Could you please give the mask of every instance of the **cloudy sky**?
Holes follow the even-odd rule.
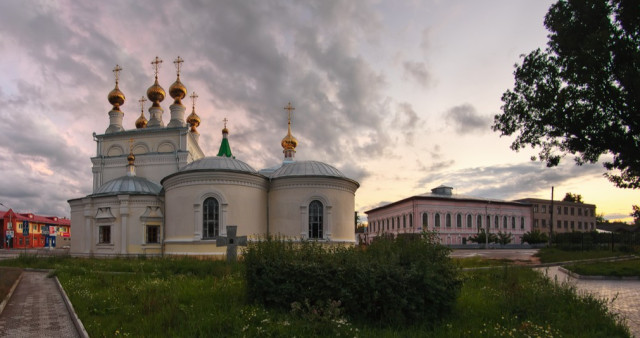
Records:
[[[125,129],[132,129],[141,111],[137,101],[154,81],[151,62],[157,55],[164,60],[159,72],[159,81],[166,91],[176,78],[173,61],[179,54],[184,60],[180,78],[190,92],[199,93],[196,110],[202,119],[200,144],[207,155],[215,155],[221,140],[222,118],[229,118],[230,140],[234,155],[257,169],[274,166],[283,160],[280,141],[286,134],[286,112],[282,108],[290,101],[294,106],[293,133],[299,140],[296,159],[327,161],[362,184],[356,195],[356,210],[362,212],[381,204],[425,192],[443,183],[454,187],[454,193],[504,199],[531,197],[549,198],[552,185],[558,200],[567,192],[577,193],[611,219],[628,216],[632,204],[640,204],[640,192],[614,188],[603,176],[602,164],[575,166],[569,156],[560,167],[550,169],[530,159],[537,151],[512,152],[509,147],[512,140],[490,130],[493,116],[500,112],[502,92],[513,86],[513,67],[523,54],[547,43],[543,18],[552,1],[532,0],[448,1],[282,1],[276,0],[230,1],[187,0],[175,1],[58,1],[0,0],[0,193],[0,202],[22,212],[69,216],[67,200],[91,193],[91,162],[96,146],[91,133],[103,133],[109,124],[107,95],[114,85],[113,67],[121,65],[120,88],[128,98],[123,106]],[[163,102],[165,124],[169,119],[170,97]]]

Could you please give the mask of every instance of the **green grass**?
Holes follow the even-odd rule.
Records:
[[[20,275],[22,271],[21,269],[17,268],[4,267],[0,267],[0,303],[5,299],[13,285]]]
[[[557,285],[528,268],[505,266],[489,270],[463,272],[464,283],[452,315],[435,324],[428,325],[420,322],[410,326],[396,327],[366,326],[335,315],[319,315],[313,312],[324,308],[302,307],[302,311],[283,311],[264,308],[247,302],[242,262],[230,265],[219,261],[203,261],[185,258],[167,259],[97,259],[21,257],[15,260],[0,261],[0,265],[24,266],[57,269],[56,273],[90,336],[174,337],[223,336],[235,337],[326,336],[392,337],[489,337],[502,336],[629,337],[629,331],[606,309],[606,302],[587,296],[577,296],[574,289],[566,285]]]
[[[600,276],[625,277],[640,276],[640,259],[632,259],[634,260],[629,260],[613,262],[605,262],[589,263],[569,265],[565,267],[571,271],[581,275]]]
[[[542,248],[535,256],[539,257],[542,263],[550,263],[571,261],[580,260],[601,258],[614,257],[629,255],[629,253],[625,252],[605,250],[579,251],[567,251],[554,248]]]

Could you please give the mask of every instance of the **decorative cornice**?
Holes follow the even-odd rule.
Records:
[[[140,205],[149,206],[153,206],[162,207],[164,204],[164,199],[157,196],[149,195],[131,195],[121,194],[119,195],[115,195],[91,197],[86,197],[87,200],[83,199],[79,205],[89,205],[94,208],[101,207],[120,207],[125,201],[129,206],[133,205],[137,207]],[[120,196],[130,196],[122,200],[117,197]]]
[[[271,191],[275,191],[285,189],[314,188],[331,189],[345,191],[355,195],[355,191],[358,189],[357,185],[350,181],[332,177],[318,177],[313,179],[297,178],[280,179],[276,181],[272,181],[270,189]]]
[[[136,166],[141,166],[168,163],[175,164],[176,155],[175,151],[170,153],[149,153],[136,155],[135,162]],[[127,166],[127,155],[117,155],[119,156],[103,157],[92,157],[91,160],[94,168],[102,166],[104,168]],[[189,157],[189,153],[185,151],[178,151],[177,154],[180,161],[186,164]]]
[[[227,185],[235,185],[251,187],[266,191],[268,186],[267,179],[257,175],[222,171],[204,171],[200,172],[192,172],[176,175],[167,179],[162,182],[166,192],[179,187],[208,184]]]

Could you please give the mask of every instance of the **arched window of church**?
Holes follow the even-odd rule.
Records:
[[[315,239],[323,238],[323,206],[321,202],[317,200],[315,200],[310,203],[309,208],[309,238],[317,238]]]
[[[516,225],[516,220],[515,216],[512,216],[512,223],[511,221],[512,225],[512,229],[515,229]]]
[[[478,229],[481,229],[482,227],[482,217],[481,215],[477,215],[477,225]]]
[[[447,213],[446,216],[446,227],[449,228],[451,227],[452,222],[451,218],[451,214]]]
[[[220,220],[219,207],[219,202],[214,198],[209,197],[205,200],[203,204],[203,239],[211,239],[217,237],[219,234],[219,224]]]
[[[413,227],[413,219],[412,214],[409,214],[409,227]]]
[[[462,226],[462,216],[461,214],[457,214],[456,220],[456,224],[458,228],[461,228]]]
[[[508,225],[507,224],[508,220],[507,216],[503,216],[503,228],[506,229]]]
[[[472,217],[469,213],[467,216],[467,223],[466,221],[467,228],[471,228],[472,226]]]
[[[403,215],[403,228],[406,228],[406,215]]]
[[[427,230],[428,226],[428,215],[427,213],[423,213],[422,220],[423,229],[426,230]]]
[[[440,214],[438,213],[436,213],[434,217],[435,227],[440,227]]]
[[[521,217],[521,229],[524,229],[525,221],[524,217]]]
[[[494,225],[497,230],[498,228],[499,230],[499,216],[497,215],[495,215],[494,222],[495,220]]]

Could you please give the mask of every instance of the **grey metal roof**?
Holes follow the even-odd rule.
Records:
[[[298,162],[284,163],[281,167],[274,171],[270,176],[272,178],[304,176],[324,176],[346,178],[344,174],[334,167],[325,163],[316,161],[300,161]]]
[[[224,170],[244,172],[253,173],[251,174],[258,173],[253,168],[244,162],[234,158],[226,157],[220,157],[216,156],[214,157],[205,157],[201,159],[195,161],[187,165],[180,170],[180,172],[190,171],[195,170]]]
[[[94,194],[90,196],[103,195],[134,194],[144,194],[157,195],[161,192],[162,188],[161,186],[142,177],[132,176],[123,176],[104,183]]]

